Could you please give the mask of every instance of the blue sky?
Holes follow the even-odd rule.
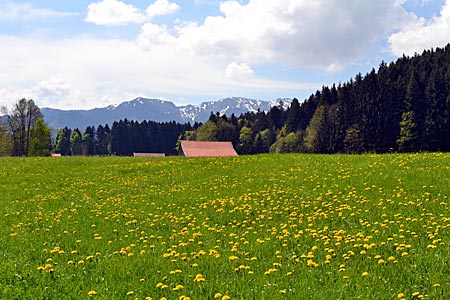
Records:
[[[365,73],[378,66],[382,60],[389,62],[404,54],[409,55],[434,47],[442,47],[450,42],[450,0],[252,0],[232,1],[200,0],[42,0],[16,1],[0,0],[0,105],[10,106],[20,98],[32,98],[42,107],[69,109],[82,109],[107,106],[140,97],[167,99],[179,104],[192,104],[234,96],[268,100],[284,97],[296,97],[302,101],[322,86],[347,81],[359,72]]]

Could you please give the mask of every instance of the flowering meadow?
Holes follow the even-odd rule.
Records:
[[[450,153],[347,156],[343,155],[264,155],[227,158],[148,158],[116,157],[0,158],[0,299],[287,299],[450,299]]]

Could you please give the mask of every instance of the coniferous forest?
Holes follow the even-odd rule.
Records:
[[[110,129],[109,125],[86,128],[84,132],[78,129],[63,128],[59,130],[52,150],[63,155],[130,155],[134,152],[153,152],[176,156],[178,141],[182,139],[206,141],[231,141],[239,154],[302,152],[315,153],[356,153],[371,152],[375,153],[437,151],[450,151],[450,44],[443,48],[432,49],[410,57],[404,56],[389,64],[382,62],[377,70],[373,69],[365,75],[358,74],[347,82],[323,87],[301,102],[294,98],[289,108],[285,109],[281,105],[272,107],[270,111],[249,112],[238,116],[227,116],[212,112],[208,120],[202,124],[180,124],[173,122],[161,123],[149,121],[139,122],[125,120],[115,121]]]

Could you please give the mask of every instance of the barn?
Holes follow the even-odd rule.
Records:
[[[134,152],[133,155],[135,157],[165,157],[165,153],[140,153]]]
[[[214,142],[192,141],[181,141],[181,148],[184,156],[189,157],[215,157],[234,156],[238,156],[231,142]]]

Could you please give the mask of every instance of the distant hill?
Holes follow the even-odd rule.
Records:
[[[212,112],[229,115],[234,114],[238,116],[243,113],[260,111],[268,111],[274,106],[282,102],[285,109],[289,106],[292,100],[287,98],[267,101],[234,97],[223,99],[218,101],[204,102],[198,105],[176,106],[173,102],[155,99],[138,98],[116,105],[112,105],[102,108],[97,108],[89,110],[64,110],[49,108],[42,108],[42,112],[45,120],[50,127],[54,129],[63,128],[63,127],[84,129],[88,126],[95,126],[108,124],[111,126],[113,122],[126,119],[140,122],[146,120],[150,121],[163,122],[175,121],[179,123],[196,122],[203,122],[207,120]]]

